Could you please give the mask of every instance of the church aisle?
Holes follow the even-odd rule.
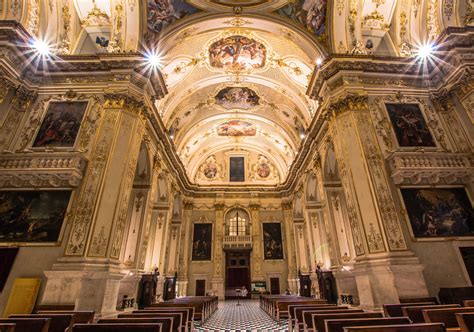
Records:
[[[267,315],[264,311],[260,309],[258,300],[249,300],[241,302],[242,306],[237,306],[237,301],[223,301],[219,303],[219,308],[205,324],[197,327],[197,332],[213,332],[222,331],[226,332],[243,331],[256,331],[260,332],[269,331],[273,332],[282,331],[287,331],[287,322],[283,320],[283,324],[279,325]]]

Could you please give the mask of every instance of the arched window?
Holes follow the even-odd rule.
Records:
[[[237,208],[228,212],[226,216],[226,235],[232,236],[245,235],[250,235],[250,229],[249,225],[250,219],[248,213],[242,209]]]

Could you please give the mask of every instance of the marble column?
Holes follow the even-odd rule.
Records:
[[[295,240],[293,217],[293,212],[292,203],[287,202],[282,204],[284,219],[283,225],[284,229],[283,231],[286,247],[286,258],[288,266],[288,276],[287,280],[289,289],[292,294],[298,294],[298,280],[296,260],[296,252],[294,238]]]
[[[213,263],[214,268],[213,275],[211,282],[212,289],[221,300],[225,298],[224,272],[225,266],[225,258],[223,250],[223,244],[222,244],[224,233],[224,213],[225,205],[222,203],[215,203],[215,223],[214,228],[215,230],[213,254]]]
[[[65,246],[65,254],[53,267],[53,271],[46,272],[47,280],[43,297],[41,303],[76,303],[76,310],[94,310],[100,315],[106,315],[115,312],[120,281],[124,276],[120,269],[120,259],[123,249],[125,228],[136,165],[145,125],[143,114],[143,103],[124,95],[107,95],[103,104],[103,115],[97,130],[87,170],[76,201],[70,235]]]
[[[397,303],[400,297],[428,296],[428,292],[422,272],[423,268],[413,253],[409,251],[401,228],[402,217],[394,206],[397,198],[392,191],[374,126],[372,122],[368,106],[368,97],[360,95],[352,95],[329,106],[330,122],[330,130],[338,163],[339,170],[346,200],[346,204],[357,258],[353,268],[362,308],[378,308],[384,303]]]
[[[188,267],[190,263],[190,259],[189,254],[191,250],[192,238],[192,216],[193,204],[190,202],[184,202],[184,211],[182,221],[181,233],[180,248],[179,256],[178,277],[177,281],[178,291],[178,296],[182,297],[187,295],[188,281]]]
[[[251,233],[252,239],[252,250],[251,265],[252,269],[251,274],[251,281],[264,281],[265,277],[262,272],[262,263],[263,259],[262,246],[263,242],[261,221],[260,220],[260,205],[256,203],[250,203],[250,210],[252,225]]]

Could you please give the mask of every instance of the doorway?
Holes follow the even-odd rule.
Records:
[[[281,294],[280,291],[280,279],[278,278],[270,278],[270,292],[272,295],[276,295]]]
[[[247,298],[250,298],[251,293],[250,290],[251,283],[250,276],[250,250],[244,251],[226,251],[226,259],[225,292],[225,299],[233,299],[237,298],[236,293],[236,289],[240,289],[245,286],[248,291]]]
[[[206,280],[196,280],[195,289],[195,296],[205,296],[205,292]]]

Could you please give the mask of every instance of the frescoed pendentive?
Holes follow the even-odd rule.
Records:
[[[254,90],[245,87],[226,87],[218,92],[215,98],[217,104],[227,109],[237,108],[242,109],[250,109],[254,107],[259,105],[259,97]]]
[[[212,223],[204,223],[202,224],[194,224],[193,242],[192,257],[192,261],[204,261],[211,260],[212,244]]]
[[[327,0],[299,0],[295,1],[292,1],[287,5],[278,10],[278,14],[285,16],[294,21],[300,24],[320,39],[325,40],[327,35],[326,30],[326,22]]]
[[[259,178],[260,178],[264,179],[269,177],[271,173],[271,166],[268,160],[265,156],[261,155],[260,155],[257,163],[256,172]]]
[[[418,104],[386,104],[386,107],[399,144],[402,147],[437,147],[432,137],[428,127],[424,119]]]
[[[451,237],[474,236],[474,211],[468,196],[464,188],[402,188],[401,191],[406,208],[409,220],[415,237],[422,238]]]
[[[283,249],[281,227],[281,223],[263,223],[264,250],[264,259],[267,260],[283,259]]]
[[[225,122],[221,124],[217,127],[217,134],[220,136],[256,136],[256,127],[252,123],[240,120],[231,120]]]
[[[50,103],[45,117],[33,143],[33,147],[73,147],[88,103],[86,101],[82,102],[52,102]]]
[[[210,180],[216,178],[216,177],[218,173],[218,167],[216,162],[216,158],[214,156],[210,156],[205,162],[202,167],[202,171],[205,177],[206,178]]]
[[[265,67],[266,58],[266,49],[264,45],[248,37],[236,35],[218,40],[211,45],[209,49],[209,54],[210,64],[212,67],[221,68],[228,70],[236,70],[234,71],[248,70]]]
[[[54,242],[58,241],[71,194],[71,191],[0,191],[0,242],[24,242],[31,243]]]
[[[165,27],[178,20],[184,17],[195,13],[200,10],[192,6],[183,0],[148,0],[147,7],[147,21],[148,29],[153,32],[158,33],[162,31]]]

